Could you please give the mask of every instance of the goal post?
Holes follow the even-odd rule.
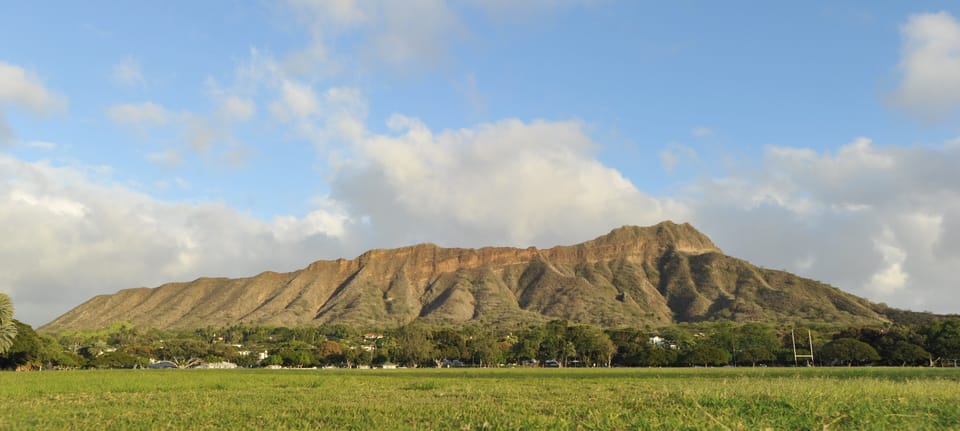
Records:
[[[808,366],[814,366],[814,352],[812,340],[812,334],[810,330],[808,330],[808,340],[809,354],[803,353],[798,353],[794,329],[791,329],[791,337],[793,349],[793,353],[795,362],[795,366],[799,366],[799,359],[808,359]]]

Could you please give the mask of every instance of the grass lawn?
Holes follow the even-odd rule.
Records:
[[[429,429],[448,430],[491,429],[748,429],[848,429],[852,430],[929,429],[960,429],[960,369],[894,368],[827,368],[805,369],[773,368],[710,369],[502,369],[348,370],[148,370],[0,372],[0,430],[66,429],[358,429]]]

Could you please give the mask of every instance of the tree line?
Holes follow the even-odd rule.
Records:
[[[120,368],[141,367],[162,359],[186,368],[203,363],[230,362],[246,367],[276,366],[295,367],[335,366],[351,367],[393,364],[409,367],[451,367],[542,366],[581,367],[765,366],[822,365],[955,366],[960,354],[960,318],[933,319],[924,323],[878,327],[778,326],[759,323],[736,324],[728,322],[685,323],[659,328],[604,328],[558,320],[513,329],[476,326],[437,327],[415,322],[401,327],[362,330],[344,325],[305,327],[236,326],[185,330],[164,330],[140,328],[122,321],[100,331],[73,331],[54,334],[37,333],[29,326],[13,320],[16,335],[0,358],[0,369],[72,368]],[[809,352],[811,338],[813,342],[814,360],[794,358],[794,347],[803,354]]]

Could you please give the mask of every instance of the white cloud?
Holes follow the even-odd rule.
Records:
[[[309,236],[320,234],[336,238],[342,238],[347,236],[347,231],[351,218],[340,204],[330,199],[322,199],[317,202],[318,208],[300,219],[290,216],[277,217],[273,220],[272,233],[277,240],[283,242],[293,242]]]
[[[63,98],[49,91],[37,77],[29,73],[22,68],[8,63],[0,62],[0,105],[9,105],[17,106],[38,114],[49,114],[65,108],[66,102]]]
[[[856,294],[903,308],[955,313],[960,307],[960,299],[953,290],[955,276],[952,271],[960,262],[960,223],[960,188],[960,147],[949,144],[937,146],[879,147],[866,138],[859,138],[835,151],[819,153],[805,148],[768,147],[761,167],[741,167],[728,178],[703,180],[692,186],[690,194],[682,199],[691,206],[691,222],[705,231],[728,253],[768,267],[781,268],[824,281]]]
[[[883,265],[882,269],[874,274],[867,283],[866,288],[874,290],[882,294],[890,294],[905,287],[908,280],[909,276],[903,269],[903,264],[907,257],[907,253],[898,245],[893,233],[889,228],[885,228],[881,233],[880,237],[874,239],[874,249],[879,252],[882,257]]]
[[[304,266],[314,259],[361,251],[338,238],[345,236],[349,220],[333,206],[321,206],[302,219],[283,217],[273,223],[262,222],[220,203],[182,203],[161,201],[113,182],[103,170],[78,167],[57,167],[44,163],[28,163],[0,153],[0,232],[4,239],[0,244],[0,258],[5,264],[0,276],[0,291],[11,294],[17,306],[17,317],[33,325],[42,324],[95,295],[138,286],[155,286],[165,282],[192,279],[199,276],[248,276],[263,270],[291,270]],[[286,235],[292,228],[297,233]]]
[[[0,144],[12,141],[14,137],[14,130],[8,123],[4,115],[4,110],[8,107],[14,107],[26,110],[35,114],[45,115],[60,111],[66,108],[67,104],[66,98],[55,94],[47,89],[37,77],[18,66],[0,61]]]
[[[283,121],[292,121],[296,119],[306,119],[319,113],[319,103],[313,90],[310,86],[291,80],[284,80],[281,84],[281,95],[279,100],[271,104],[271,111],[277,118]]]
[[[134,87],[142,87],[146,85],[146,81],[143,75],[139,61],[135,59],[128,57],[113,66],[111,77],[115,83],[123,86]]]
[[[137,104],[119,104],[110,106],[106,112],[107,116],[115,123],[132,126],[162,126],[167,124],[171,119],[171,114],[167,109],[160,105],[150,102],[145,102]]]
[[[332,145],[347,145],[360,139],[367,132],[363,121],[367,111],[366,100],[358,89],[347,87],[331,87],[318,96],[311,87],[292,79],[282,79],[279,84],[280,92],[279,98],[270,104],[270,109],[274,117],[283,122],[292,123],[300,138],[308,139],[328,154],[328,161],[333,161],[340,155]]]
[[[894,101],[901,106],[919,115],[924,118],[938,120],[956,111],[960,104],[960,24],[953,16],[946,12],[913,15],[901,29],[903,45],[899,67],[903,76],[898,89],[894,95]]]
[[[618,172],[599,163],[592,153],[596,146],[577,121],[558,122],[506,120],[465,129],[434,132],[418,120],[396,115],[387,123],[394,133],[389,135],[370,135],[356,144],[357,159],[341,167],[333,181],[333,197],[345,205],[355,218],[366,218],[379,236],[392,245],[442,238],[451,245],[509,244],[549,246],[558,243],[581,241],[620,225],[653,223],[666,218],[682,216],[680,206],[645,195]]]
[[[770,146],[766,148],[766,158],[769,163],[779,167],[779,171],[770,171],[764,180],[766,184],[775,185],[779,190],[789,192],[814,191],[833,205],[856,207],[862,205],[871,205],[893,196],[890,192],[903,185],[895,184],[900,180],[896,175],[898,153],[889,149],[877,149],[868,138],[858,138],[852,142],[840,147],[835,154],[828,153],[818,154],[808,149],[789,148]]]

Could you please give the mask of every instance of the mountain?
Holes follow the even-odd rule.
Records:
[[[470,323],[504,325],[559,319],[609,326],[653,326],[718,319],[768,322],[809,321],[850,325],[886,322],[877,305],[828,285],[780,271],[765,269],[724,254],[710,239],[690,225],[664,222],[648,227],[624,226],[593,240],[575,245],[545,249],[492,247],[476,249],[444,248],[428,244],[385,250],[371,250],[352,260],[318,261],[301,270],[287,273],[265,272],[249,278],[201,278],[191,282],[166,284],[156,288],[138,288],[97,296],[40,328],[46,331],[102,328],[120,320],[144,327],[185,328],[242,324],[295,326],[340,323],[362,326],[388,327],[417,320],[433,324],[457,324]]]

